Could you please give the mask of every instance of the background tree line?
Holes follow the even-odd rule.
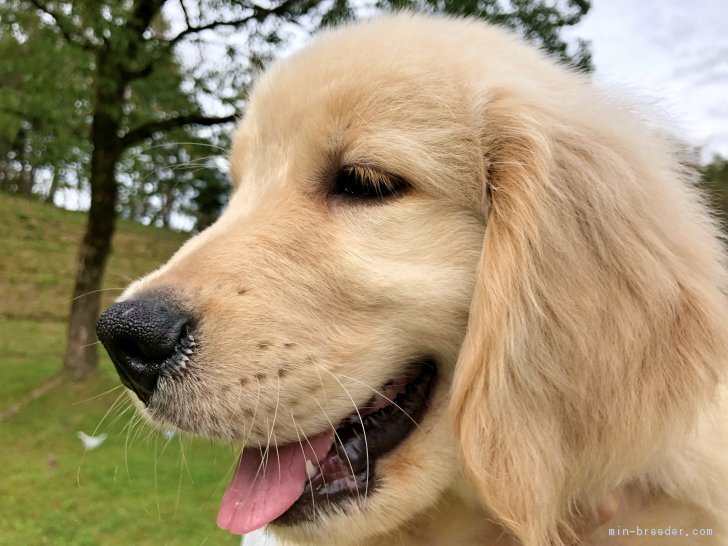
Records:
[[[161,226],[175,225],[198,231],[213,222],[224,205],[229,186],[225,156],[233,121],[245,111],[247,93],[257,72],[282,51],[322,27],[375,12],[399,9],[475,16],[513,29],[562,61],[585,71],[592,68],[587,42],[566,43],[561,31],[578,23],[590,8],[589,0],[379,0],[367,4],[362,0],[0,0],[0,191],[66,206],[75,198],[87,212],[87,227],[79,249],[77,274],[69,318],[68,341],[64,366],[71,378],[82,381],[97,365],[94,324],[99,308],[99,292],[118,216]],[[725,162],[705,172],[715,186],[726,185]]]

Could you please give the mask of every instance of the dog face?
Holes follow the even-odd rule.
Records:
[[[324,34],[311,47],[272,67],[257,85],[236,134],[230,160],[236,190],[219,222],[186,243],[164,267],[132,285],[119,303],[101,317],[98,331],[126,385],[137,394],[140,409],[152,422],[245,445],[240,465],[223,503],[219,524],[240,533],[270,522],[280,535],[303,541],[337,543],[393,531],[448,495],[485,507],[525,544],[556,543],[579,509],[644,467],[710,388],[723,347],[717,317],[723,317],[721,252],[710,221],[697,200],[681,177],[671,147],[619,109],[612,112],[584,78],[552,64],[501,31],[476,23],[402,15]],[[681,378],[681,389],[671,388],[668,378]]]
[[[170,300],[190,319],[185,328],[194,341],[185,370],[160,376],[140,411],[157,423],[269,450],[315,436],[347,420],[359,421],[371,406],[395,401],[398,383],[417,377],[425,364],[435,375],[418,407],[393,409],[404,419],[419,422],[376,462],[371,448],[367,484],[328,510],[325,500],[316,498],[316,520],[300,517],[297,526],[279,524],[282,532],[337,536],[351,533],[352,524],[371,534],[394,528],[437,500],[456,480],[456,446],[446,414],[448,391],[465,330],[484,230],[482,196],[485,172],[476,113],[445,57],[437,68],[403,59],[394,67],[383,56],[380,62],[361,62],[353,79],[349,60],[331,53],[340,40],[332,36],[314,48],[277,66],[259,83],[235,137],[231,161],[236,190],[226,211],[215,225],[189,241],[163,268],[131,286],[122,299],[131,302],[151,296]],[[394,436],[409,423],[388,423]],[[370,54],[356,46],[348,53],[360,57]],[[364,432],[376,443],[376,428]],[[273,451],[267,464],[276,465]]]

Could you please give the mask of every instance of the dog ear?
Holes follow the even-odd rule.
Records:
[[[526,546],[571,543],[600,498],[644,472],[655,454],[686,431],[702,401],[710,397],[725,361],[726,275],[717,230],[696,191],[684,176],[668,142],[627,114],[605,115],[598,101],[584,100],[568,109],[540,97],[537,104],[515,94],[495,93],[485,101],[484,155],[489,163],[487,223],[467,332],[455,371],[451,407],[465,472],[488,510]]]

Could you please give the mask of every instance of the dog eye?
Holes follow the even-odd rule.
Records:
[[[400,195],[406,187],[406,183],[401,179],[367,167],[357,166],[348,166],[339,170],[330,191],[330,197],[349,199],[372,201]]]

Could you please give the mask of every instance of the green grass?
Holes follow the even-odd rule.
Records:
[[[152,544],[157,545],[238,544],[240,539],[217,529],[214,523],[218,505],[235,461],[233,449],[197,439],[173,437],[168,443],[161,435],[130,419],[135,416],[108,360],[103,357],[100,370],[85,384],[62,383],[41,397],[26,404],[21,411],[0,424],[0,545],[91,545]],[[68,310],[78,245],[84,224],[83,214],[63,211],[53,207],[0,195],[0,342],[0,412],[30,393],[37,385],[60,371],[66,329],[64,318]],[[186,238],[183,234],[121,222],[104,287],[115,288],[163,263]],[[86,453],[76,434],[78,430],[108,434],[108,439],[97,449]],[[104,298],[105,305],[119,292],[111,290]]]
[[[3,378],[0,382],[0,411],[25,394],[43,380],[58,372],[63,354],[63,342],[65,334],[65,324],[59,321],[35,321],[31,319],[9,319],[0,317],[0,374]]]
[[[77,249],[82,235],[85,219],[84,213],[65,211],[51,206],[0,195],[0,290],[0,317],[64,321],[69,308],[77,257]],[[103,288],[108,290],[104,295],[104,304],[109,304],[130,281],[160,265],[181,245],[187,235],[168,230],[146,227],[130,222],[120,222],[113,245],[113,252],[109,263]]]

